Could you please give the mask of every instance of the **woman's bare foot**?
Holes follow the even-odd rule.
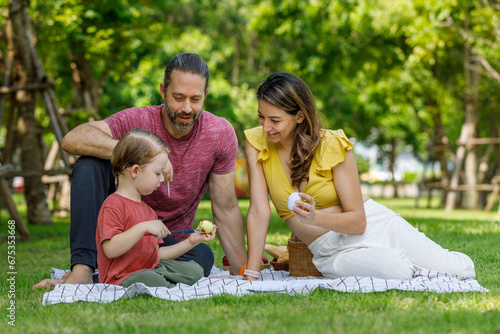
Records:
[[[93,272],[93,268],[83,264],[77,264],[73,266],[72,271],[68,272],[60,279],[44,279],[37,284],[33,285],[33,289],[39,288],[43,288],[48,290],[53,288],[57,284],[93,284],[93,280],[92,276]]]

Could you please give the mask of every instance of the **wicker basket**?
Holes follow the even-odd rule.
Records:
[[[323,276],[316,268],[312,262],[313,256],[307,245],[303,243],[300,239],[293,235],[288,241],[289,261],[289,270],[290,276],[302,277],[309,276]]]
[[[277,259],[274,259],[270,261],[271,266],[273,267],[275,271],[289,271],[289,263],[288,261],[284,262],[277,262]]]

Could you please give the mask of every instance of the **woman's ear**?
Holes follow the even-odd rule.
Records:
[[[305,116],[303,112],[301,111],[303,110],[299,110],[296,116],[297,118],[297,122],[298,124],[302,123],[305,119]]]

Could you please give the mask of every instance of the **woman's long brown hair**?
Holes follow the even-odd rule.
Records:
[[[309,177],[309,171],[313,158],[314,154],[320,143],[321,137],[321,124],[312,93],[303,80],[296,76],[288,73],[281,72],[270,75],[258,89],[256,94],[258,101],[264,101],[284,111],[289,115],[296,116],[299,111],[303,112],[305,119],[302,123],[298,124],[295,130],[295,140],[294,145],[290,154],[290,161],[288,165],[290,169],[292,186],[299,188],[300,184],[304,181],[308,181]]]

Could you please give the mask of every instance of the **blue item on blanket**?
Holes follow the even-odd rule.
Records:
[[[477,291],[482,292],[490,292],[473,279],[460,279],[457,275],[427,271],[416,271],[412,280],[388,280],[371,277],[346,277],[335,279],[320,277],[293,277],[286,271],[276,271],[272,269],[264,269],[260,279],[256,281],[248,281],[237,275],[230,275],[228,271],[213,267],[209,277],[203,278],[191,286],[180,283],[170,289],[163,287],[148,287],[141,283],[136,283],[127,288],[110,284],[59,284],[51,291],[44,293],[41,305],[48,305],[60,303],[70,303],[78,301],[97,302],[111,302],[123,298],[128,298],[138,295],[144,294],[163,299],[174,301],[208,298],[223,294],[228,294],[240,296],[257,292],[276,292],[294,295],[299,294],[307,294],[316,289],[333,290],[344,292],[360,292],[365,293],[391,290],[414,291],[428,291],[440,293]],[[61,278],[67,270],[52,269],[52,278]]]

